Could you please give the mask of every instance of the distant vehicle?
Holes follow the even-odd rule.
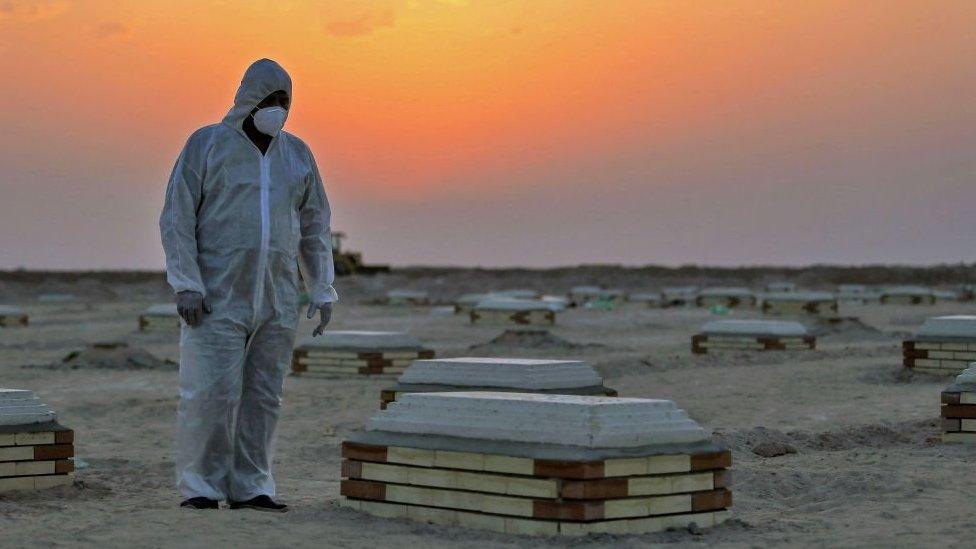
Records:
[[[360,252],[348,251],[343,251],[342,241],[346,238],[346,234],[340,231],[332,232],[332,243],[335,272],[337,276],[344,276],[352,274],[372,274],[390,271],[390,265],[367,265],[362,263],[362,255]]]

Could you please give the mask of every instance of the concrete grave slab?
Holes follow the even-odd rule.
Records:
[[[313,350],[352,350],[357,351],[386,350],[418,350],[423,349],[422,343],[414,337],[402,332],[364,331],[326,331],[322,336],[303,340],[297,348]]]
[[[794,321],[734,319],[736,320],[718,320],[706,322],[702,327],[702,332],[708,335],[752,337],[757,336],[800,337],[808,335],[808,331],[803,324]]]
[[[672,401],[646,399],[512,393],[496,393],[455,392],[451,393],[408,393],[372,418],[367,425],[367,431],[377,431],[507,441],[545,443],[587,447],[631,447],[648,445],[702,442],[707,439],[705,431]]]
[[[551,389],[581,387],[602,385],[603,380],[590,365],[582,361],[508,358],[483,358],[468,357],[414,361],[397,381],[403,384],[439,384],[457,386],[477,386],[503,388],[536,389]]]

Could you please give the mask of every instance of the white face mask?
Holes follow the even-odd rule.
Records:
[[[287,118],[288,111],[281,107],[268,107],[260,109],[253,114],[253,118],[255,126],[260,132],[273,137],[277,135],[281,130]]]

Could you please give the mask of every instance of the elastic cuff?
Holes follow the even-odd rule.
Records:
[[[323,290],[312,292],[311,301],[317,305],[321,305],[325,303],[332,303],[339,300],[337,293],[333,286],[329,286]]]

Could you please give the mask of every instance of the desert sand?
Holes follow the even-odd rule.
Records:
[[[276,459],[279,496],[292,510],[284,515],[242,511],[191,512],[178,509],[179,496],[173,489],[173,447],[177,373],[173,364],[115,369],[57,366],[64,356],[98,340],[122,340],[163,360],[178,360],[177,336],[136,332],[136,317],[147,305],[169,298],[162,281],[90,279],[34,283],[7,281],[0,289],[0,302],[19,305],[30,314],[30,327],[0,331],[0,386],[35,390],[75,432],[79,468],[74,486],[39,492],[0,495],[0,546],[221,547],[546,546],[568,545],[634,547],[658,544],[681,546],[957,546],[976,536],[973,496],[976,491],[976,447],[943,445],[938,441],[939,392],[950,380],[902,372],[900,342],[929,315],[973,312],[972,303],[942,303],[932,306],[841,305],[841,315],[861,319],[819,339],[817,351],[690,355],[689,339],[712,314],[698,309],[652,309],[630,304],[613,311],[570,310],[560,314],[553,334],[569,343],[533,342],[485,345],[503,331],[499,327],[469,325],[466,319],[425,308],[394,308],[363,304],[393,288],[427,288],[435,299],[492,288],[532,287],[554,292],[587,282],[644,291],[682,280],[653,280],[627,274],[614,279],[459,271],[434,274],[424,271],[341,279],[337,284],[341,297],[331,329],[408,330],[444,357],[472,355],[585,359],[623,396],[670,398],[733,449],[733,519],[722,526],[697,532],[679,531],[637,536],[596,536],[577,540],[528,538],[376,518],[337,507],[341,440],[378,410],[379,390],[391,382],[383,379],[314,379],[287,377]],[[39,304],[34,297],[44,291],[74,291],[80,301],[68,304]],[[299,337],[309,336],[314,324],[303,320]],[[758,311],[740,311],[728,318],[759,317]]]

